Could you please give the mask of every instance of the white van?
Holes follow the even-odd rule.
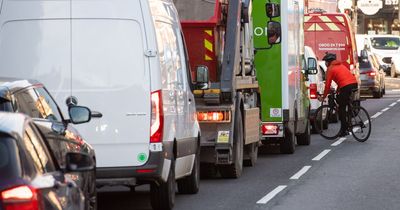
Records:
[[[400,52],[400,36],[394,35],[369,35],[357,34],[356,39],[358,54],[359,56],[361,50],[365,49],[374,54],[378,57],[379,64],[389,76],[391,69],[392,57],[397,56]]]
[[[96,150],[97,162],[97,186],[112,185],[125,185],[133,187],[139,184],[151,183],[152,206],[156,209],[171,209],[174,203],[175,179],[178,179],[178,190],[183,193],[194,193],[198,192],[199,172],[199,143],[200,131],[195,112],[195,105],[190,72],[179,20],[172,0],[113,0],[91,1],[62,0],[56,1],[40,0],[28,1],[3,0],[0,15],[0,76],[36,79],[43,81],[59,103],[63,103],[71,96],[76,97],[79,103],[87,105],[102,114],[101,118],[93,119],[91,123],[78,126],[81,133]],[[99,113],[92,117],[100,117]]]

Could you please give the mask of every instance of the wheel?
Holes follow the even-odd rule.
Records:
[[[167,182],[162,182],[159,184],[155,183],[151,183],[150,188],[150,195],[151,205],[154,210],[169,210],[173,209],[175,200],[175,191],[176,187],[175,174],[175,165],[174,160],[171,160],[171,165],[168,176]]]
[[[243,160],[244,166],[255,166],[258,156],[258,142],[256,142],[245,146],[246,150],[246,159]]]
[[[234,162],[232,164],[228,165],[219,165],[219,171],[222,177],[225,178],[238,178],[240,177],[242,173],[243,163],[243,126],[242,117],[240,109],[236,112],[236,121],[234,129],[234,134],[233,138],[234,142],[233,147],[233,158]]]
[[[280,144],[280,152],[283,154],[293,154],[295,150],[295,135],[290,132],[286,125],[284,129],[285,131],[285,135],[282,139],[282,141]]]
[[[297,138],[297,144],[300,145],[310,145],[311,141],[311,138],[310,123],[308,119],[307,123],[306,128],[304,133],[298,135]]]
[[[192,171],[190,175],[186,177],[179,180],[177,180],[178,192],[184,194],[195,194],[199,191],[200,173],[200,148],[197,148],[197,153],[196,151],[195,159]]]
[[[315,127],[317,131],[318,134],[327,139],[332,140],[337,138],[340,132],[341,126],[340,120],[336,120],[336,122],[330,121],[329,119],[333,118],[332,115],[337,119],[338,111],[337,113],[336,107],[332,107],[328,105],[322,105],[317,109],[316,114]],[[330,123],[328,125],[328,119]]]
[[[357,141],[361,142],[365,142],[369,137],[371,133],[371,122],[370,117],[368,113],[365,108],[358,106],[357,107],[353,107],[353,114],[351,120],[351,132],[353,136]]]

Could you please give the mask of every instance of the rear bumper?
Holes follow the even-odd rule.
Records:
[[[109,185],[125,185],[132,186],[145,183],[155,182],[166,181],[170,167],[173,150],[173,142],[163,142],[163,151],[158,151],[156,152],[150,151],[148,161],[144,165],[140,166],[114,167],[96,167],[96,185],[99,187]]]
[[[367,94],[365,93],[369,94],[373,92],[376,92],[380,90],[379,84],[377,82],[373,81],[361,81],[360,89],[360,93],[363,94]]]

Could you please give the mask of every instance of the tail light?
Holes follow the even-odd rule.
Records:
[[[317,84],[313,83],[312,84],[311,83],[309,87],[310,93],[310,99],[317,99]]]
[[[199,122],[230,122],[231,118],[231,112],[229,111],[210,111],[206,112],[197,112],[197,118]]]
[[[265,135],[278,135],[279,133],[279,126],[274,124],[264,124],[261,126],[262,134]]]
[[[162,141],[163,133],[163,127],[164,119],[162,101],[162,94],[161,90],[159,90],[151,93],[151,121],[151,133],[150,142],[153,143],[157,143]]]
[[[2,192],[1,193],[1,199],[4,205],[4,209],[7,210],[39,210],[40,208],[38,199],[38,195],[36,190],[30,187],[23,185],[24,186],[20,186],[9,189]]]
[[[365,74],[369,76],[370,77],[375,77],[376,76],[376,72],[374,71],[367,71],[369,72],[364,72],[360,74]]]

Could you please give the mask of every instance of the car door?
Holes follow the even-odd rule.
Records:
[[[54,157],[47,147],[43,138],[33,123],[29,123],[26,127],[23,138],[22,143],[27,152],[27,157],[32,163],[33,168],[36,173],[32,178],[31,184],[34,188],[39,189],[40,196],[43,200],[44,209],[83,209],[83,196],[81,191],[74,182],[73,180],[66,177],[58,166],[54,161]]]

